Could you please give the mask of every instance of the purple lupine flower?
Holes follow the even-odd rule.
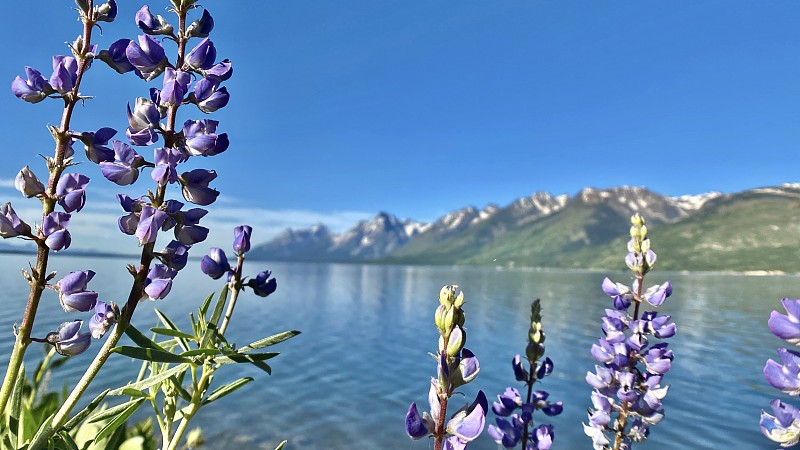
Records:
[[[168,63],[164,50],[160,43],[149,35],[139,35],[136,41],[131,41],[126,48],[126,56],[128,60],[134,67],[138,75],[147,81],[151,80],[158,76],[164,69]]]
[[[135,15],[135,21],[138,27],[146,34],[153,35],[172,34],[174,28],[160,15],[154,16],[150,11],[148,6],[144,5]]]
[[[85,188],[89,181],[88,177],[84,175],[76,173],[62,174],[56,186],[56,194],[58,197],[58,202],[67,213],[79,211],[84,207],[86,198],[85,193]]]
[[[219,248],[213,247],[209,249],[209,254],[204,256],[201,261],[201,271],[213,279],[218,279],[227,273],[231,272],[231,267],[223,250]]]
[[[30,226],[20,219],[12,207],[10,202],[0,205],[0,237],[5,238],[15,237],[20,235],[29,236],[31,232]]]
[[[206,38],[214,28],[214,20],[208,11],[204,10],[201,18],[194,21],[186,28],[186,35],[191,37]]]
[[[38,103],[55,91],[46,79],[42,76],[40,72],[26,65],[25,69],[27,80],[23,80],[21,77],[17,76],[11,86],[12,92],[17,98],[30,103]]]
[[[15,188],[21,192],[25,197],[29,198],[43,194],[45,190],[45,188],[43,184],[30,169],[27,165],[22,169],[20,171],[15,178]]]
[[[143,98],[137,98],[133,112],[128,104],[128,116],[129,126],[125,132],[132,145],[139,146],[151,145],[159,139],[154,129],[160,128],[159,120],[162,118],[160,111],[153,101]]]
[[[497,415],[506,417],[512,414],[512,412],[522,405],[523,401],[517,389],[512,387],[507,387],[503,394],[499,394],[498,397],[499,402],[494,402],[492,406],[492,411]]]
[[[162,250],[159,259],[169,268],[178,271],[184,268],[188,261],[188,252],[191,247],[192,246],[184,244],[177,240],[173,240]]]
[[[139,168],[144,165],[144,158],[138,154],[135,150],[123,142],[116,140],[112,142],[115,156],[114,162],[102,162],[99,164],[103,176],[109,180],[121,186],[133,184],[137,179],[139,175]]]
[[[149,271],[145,283],[144,293],[152,300],[157,300],[165,298],[167,296],[171,289],[173,278],[177,275],[177,271],[169,268],[165,265],[161,264],[155,264]]]
[[[94,16],[96,21],[101,22],[112,22],[115,20],[117,13],[117,6],[115,0],[109,0],[105,3],[94,7]]]
[[[760,422],[760,427],[763,434],[771,440],[780,444],[781,447],[790,447],[796,445],[800,440],[800,410],[775,398],[770,404],[772,408],[774,416],[767,413],[762,410]]]
[[[124,211],[130,214],[119,217],[118,223],[120,230],[125,234],[134,235],[138,226],[139,218],[137,214],[141,211],[141,202],[135,200],[124,194],[117,194],[117,198]]]
[[[60,325],[55,335],[55,348],[58,353],[64,356],[75,356],[85,351],[91,345],[91,333],[79,333],[83,322],[82,320],[76,320],[71,322],[67,322]]]
[[[182,192],[185,199],[190,202],[202,206],[207,206],[214,202],[219,194],[219,191],[208,187],[208,183],[217,177],[216,171],[203,169],[195,169],[189,172],[185,172],[179,177],[182,187]]]
[[[205,38],[189,52],[185,59],[186,66],[196,70],[209,69],[214,66],[214,62],[216,57],[216,50],[212,40]]]
[[[98,300],[95,307],[95,313],[91,318],[88,327],[93,338],[98,339],[102,338],[104,335],[116,321],[116,313],[110,304]]]
[[[110,45],[107,50],[102,50],[97,54],[96,58],[101,60],[114,70],[121,74],[123,74],[135,70],[135,68],[128,59],[126,54],[126,50],[131,41],[130,39],[119,39]]]
[[[186,151],[191,155],[200,156],[212,156],[223,152],[229,147],[228,133],[216,134],[216,130],[219,122],[214,120],[206,119],[204,120],[188,120],[184,123],[183,130]]]
[[[209,233],[209,229],[199,225],[200,219],[206,215],[207,211],[201,208],[194,208],[179,214],[180,219],[176,225],[174,233],[176,239],[185,244],[192,245],[204,241]]]
[[[412,439],[417,440],[432,433],[434,426],[433,421],[427,413],[420,415],[415,402],[412,402],[406,415],[405,424],[406,434]]]
[[[184,156],[177,149],[160,147],[154,150],[155,167],[151,173],[151,177],[156,183],[161,184],[173,183],[177,182],[179,178],[176,169],[177,165],[184,160]]]
[[[272,272],[268,270],[259,273],[255,278],[251,278],[246,284],[246,286],[250,287],[257,296],[266,297],[274,292],[277,288],[277,282],[275,278],[270,278]]]
[[[783,365],[781,365],[771,359],[768,360],[763,370],[765,376],[770,385],[790,395],[796,396],[800,394],[800,353],[790,350],[781,347],[778,351]]]
[[[50,78],[49,83],[52,88],[57,92],[61,94],[66,94],[72,91],[77,80],[77,76],[78,64],[76,59],[71,56],[60,56],[53,56],[53,73]]]
[[[87,290],[89,281],[93,278],[96,272],[89,270],[71,272],[56,283],[55,288],[59,293],[60,304],[66,312],[86,312],[95,307],[98,295],[97,292]]]
[[[768,322],[768,326],[773,334],[791,344],[796,345],[800,344],[800,299],[783,298],[781,302],[788,314],[784,315],[776,311],[772,311]]]
[[[105,127],[93,132],[83,132],[78,139],[84,143],[87,159],[97,164],[101,162],[110,162],[114,161],[114,151],[107,146],[109,141],[117,132],[114,128]]]
[[[56,212],[52,212],[43,218],[42,230],[46,238],[45,243],[50,249],[56,252],[69,247],[71,243],[71,236],[67,228],[71,217],[69,213]]]
[[[138,238],[141,245],[146,245],[144,244],[155,242],[159,230],[163,225],[167,218],[166,212],[148,205],[143,205],[141,211],[137,227],[134,235]]]
[[[649,288],[646,291],[643,295],[646,301],[652,305],[656,307],[661,305],[666,298],[670,296],[672,292],[672,288],[671,283],[668,281],[660,285],[656,285]]]
[[[217,78],[220,82],[228,80],[232,76],[233,70],[232,64],[229,59],[225,59],[204,72],[204,76],[210,78]]]
[[[484,393],[480,390],[473,403],[455,413],[446,424],[446,432],[452,435],[449,439],[451,444],[462,448],[466,444],[478,437],[484,428],[486,412],[488,408],[487,401]],[[440,413],[437,396],[435,394],[435,387],[431,387],[435,395],[429,395],[429,401],[431,408],[431,413],[424,413],[421,417],[415,403],[412,403],[406,415],[406,432],[409,437],[416,440],[431,434],[434,430],[435,423]],[[432,379],[432,386],[436,381]]]
[[[196,104],[199,109],[205,113],[210,113],[226,106],[229,101],[230,97],[226,87],[219,87],[220,81],[214,77],[206,77],[196,82],[194,88],[193,92],[190,97],[190,101]]]
[[[495,425],[489,425],[487,432],[490,437],[496,442],[506,448],[513,448],[518,444],[522,434],[522,428],[524,425],[518,415],[514,415],[510,421],[504,418],[500,417],[495,418]]]
[[[233,248],[235,253],[240,256],[243,255],[250,250],[250,240],[252,231],[252,227],[245,225],[241,225],[234,228],[234,237]]]
[[[630,305],[634,295],[631,289],[627,286],[620,283],[616,283],[612,281],[606,276],[602,284],[603,291],[614,300],[614,307],[620,310],[627,309]]]
[[[162,106],[173,106],[180,105],[183,101],[188,91],[189,86],[191,82],[191,73],[179,70],[177,71],[168,66],[164,71],[163,88],[158,95],[159,100],[158,104]]]

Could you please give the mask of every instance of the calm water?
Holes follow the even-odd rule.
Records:
[[[580,427],[590,403],[585,374],[595,366],[588,349],[600,334],[599,318],[610,303],[599,288],[604,274],[587,272],[500,270],[481,268],[453,268],[250,262],[250,272],[270,267],[280,283],[277,293],[266,299],[243,295],[229,331],[229,338],[240,345],[279,331],[298,328],[303,334],[275,348],[283,353],[271,361],[273,376],[243,365],[237,373],[222,371],[222,378],[232,379],[247,375],[257,378],[251,385],[205,409],[194,422],[202,427],[213,449],[237,448],[272,449],[285,437],[291,449],[432,449],[431,441],[411,442],[404,434],[403,419],[410,401],[426,404],[429,378],[436,366],[426,353],[435,350],[437,334],[432,319],[441,285],[459,283],[466,295],[468,346],[481,359],[481,375],[464,389],[470,398],[481,388],[492,398],[514,380],[509,360],[524,349],[531,298],[542,298],[548,355],[554,359],[556,370],[541,386],[565,404],[564,414],[550,420],[556,427],[556,448],[591,448]],[[680,333],[669,341],[677,357],[666,380],[672,386],[665,401],[666,417],[640,449],[737,449],[776,448],[758,430],[759,413],[776,394],[765,382],[761,370],[781,342],[765,327],[770,310],[778,308],[781,296],[800,296],[800,278],[792,276],[760,277],[702,274],[664,274],[657,271],[648,277],[653,284],[668,279],[673,282],[674,294],[660,309],[674,317]],[[201,298],[221,286],[189,267],[178,278],[168,299],[141,305],[133,322],[142,330],[155,324],[154,306],[162,309],[181,325],[188,324],[188,311],[195,309]],[[26,265],[27,257],[3,255],[0,288],[5,297],[0,322],[0,357],[5,365],[12,338],[10,327],[22,311],[26,290],[17,268]],[[122,259],[57,258],[54,268],[62,272],[91,268],[99,274],[91,284],[105,301],[125,298],[129,281]],[[54,292],[47,292],[36,328],[41,336],[60,322],[78,317],[61,311]],[[104,382],[117,386],[134,377],[139,365],[116,356],[101,373]],[[72,383],[91,357],[85,354],[72,359],[53,384]],[[469,447],[474,450],[498,448],[485,434]],[[625,282],[622,271],[612,277]]]

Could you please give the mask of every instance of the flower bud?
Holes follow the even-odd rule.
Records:
[[[645,219],[637,213],[635,213],[631,218],[631,224],[635,226],[641,226],[645,224]]]
[[[446,312],[444,316],[444,330],[451,330],[456,324],[455,314],[456,308],[454,307],[449,307]]]
[[[453,303],[453,294],[457,286],[445,286],[440,290],[439,299],[440,303],[446,306],[450,307]]]
[[[455,307],[460,309],[463,305],[464,301],[464,295],[462,290],[457,296],[454,301],[454,305]]]
[[[55,348],[58,353],[64,356],[75,356],[85,351],[91,343],[91,333],[79,333],[83,322],[79,320],[74,321],[61,324],[56,333],[51,334],[54,341]],[[47,339],[50,340],[50,335]]]
[[[463,347],[466,338],[465,333],[460,327],[456,326],[450,334],[446,349],[445,349],[448,357],[454,357],[458,355]]]
[[[445,322],[445,315],[447,311],[447,306],[440,304],[437,308],[435,312],[435,323],[441,335],[446,333]]]
[[[117,6],[115,0],[108,0],[108,2],[98,6],[94,7],[95,16],[95,20],[99,22],[113,22],[116,17],[117,13]]]
[[[212,17],[208,11],[204,10],[201,18],[196,20],[189,25],[186,30],[186,34],[191,37],[195,37],[204,38],[208,36],[213,29],[214,25],[214,21]]]
[[[150,12],[149,8],[146,4],[135,14],[135,20],[138,27],[144,32],[149,35],[170,34],[173,32],[173,27],[160,15],[155,16]]]
[[[246,225],[242,225],[234,228],[234,241],[233,246],[234,252],[238,255],[244,255],[250,248],[250,238],[252,231],[252,227]]]
[[[43,184],[30,169],[27,165],[17,174],[15,181],[15,188],[28,198],[30,198],[44,193],[45,188]]]

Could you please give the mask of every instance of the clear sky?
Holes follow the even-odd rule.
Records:
[[[254,241],[266,240],[287,226],[302,227],[321,220],[339,231],[382,210],[427,222],[466,205],[504,204],[537,191],[573,194],[588,186],[643,185],[663,194],[678,195],[715,191],[730,192],[800,180],[800,2],[793,0],[571,1],[425,1],[421,0],[317,1],[208,0],[201,2],[216,19],[213,35],[219,59],[230,58],[234,65],[230,105],[212,116],[230,136],[231,148],[220,156],[196,162],[196,167],[215,168],[220,176],[213,185],[222,192],[207,221],[217,228],[212,244],[230,246],[227,227],[243,222],[255,225]],[[44,125],[59,121],[59,101],[27,105],[10,94],[10,83],[28,64],[50,76],[52,55],[68,52],[65,43],[81,32],[70,1],[48,1],[32,11],[26,2],[9,2],[4,8],[7,50],[0,64],[7,91],[0,98],[4,164],[0,165],[0,198],[34,214],[39,204],[16,195],[11,179],[27,163],[43,178],[46,172],[36,154],[52,154],[52,142]],[[84,131],[111,125],[125,135],[125,103],[147,95],[147,85],[131,74],[120,76],[98,62],[86,78],[83,93],[98,97],[77,111],[73,129]],[[87,229],[115,233],[118,208],[112,201],[116,186],[104,180],[95,165],[85,164],[79,168],[91,177],[88,212],[76,215]],[[104,25],[98,43],[102,49],[118,38],[138,35],[132,16],[143,3],[120,0],[118,21]],[[150,4],[152,11],[174,21],[162,2]],[[150,176],[143,176],[131,193],[150,187]],[[202,118],[200,112],[186,108],[181,120]],[[95,238],[74,245],[85,249],[103,240]]]

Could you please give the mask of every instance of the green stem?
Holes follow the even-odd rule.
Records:
[[[237,266],[230,284],[231,296],[226,312],[219,330],[220,334],[224,335],[233,313],[239,293],[241,290],[241,276],[244,259],[244,255],[239,255],[237,259]]]
[[[175,450],[179,447],[180,442],[188,427],[191,420],[201,407],[202,398],[210,383],[211,377],[215,370],[208,364],[203,364],[203,374],[196,388],[193,392],[188,411],[184,413],[181,419],[173,437],[171,439],[169,445],[163,450]]]

